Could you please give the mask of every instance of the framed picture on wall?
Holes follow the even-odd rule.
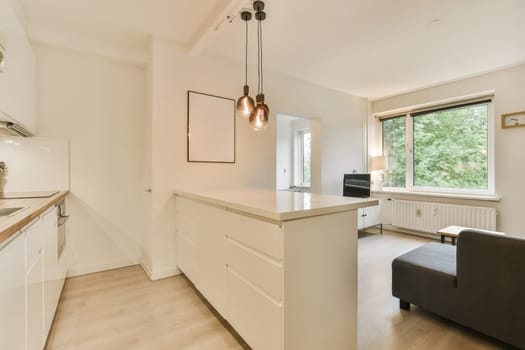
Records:
[[[187,100],[187,162],[212,163],[235,163],[236,159],[236,107],[234,99],[193,91],[188,91]]]
[[[521,127],[525,126],[525,111],[521,111],[523,112],[518,112],[506,114],[504,114],[503,113],[501,122],[502,128],[506,128]]]

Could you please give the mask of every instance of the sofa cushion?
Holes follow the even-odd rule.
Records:
[[[430,270],[441,273],[454,280],[456,277],[456,247],[450,245],[435,243],[430,243],[424,245],[396,258],[393,263],[394,264],[402,265],[416,269],[426,270]]]
[[[395,259],[392,264],[392,295],[402,300],[436,312],[445,317],[449,317],[453,314],[453,310],[456,306],[457,294],[456,261],[456,246],[434,243],[430,243],[415,249]]]

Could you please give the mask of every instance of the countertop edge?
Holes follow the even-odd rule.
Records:
[[[51,197],[47,198],[46,202],[37,208],[30,208],[20,213],[21,217],[15,222],[11,224],[6,228],[0,231],[0,246],[7,240],[22,229],[24,227],[29,224],[35,219],[37,218],[48,209],[59,202],[66,197],[69,193],[69,191],[61,191]]]
[[[378,205],[379,201],[376,199],[371,199],[366,202],[352,203],[336,205],[320,208],[297,211],[293,211],[280,213],[272,212],[266,210],[253,207],[211,197],[203,195],[180,190],[173,191],[175,196],[179,196],[187,199],[196,200],[217,206],[231,209],[236,211],[250,214],[256,216],[269,219],[273,221],[282,222],[295,220],[305,218],[333,214],[348,211],[356,210],[360,208],[368,207]]]

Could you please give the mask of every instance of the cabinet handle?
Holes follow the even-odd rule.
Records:
[[[69,219],[69,215],[59,215],[57,222],[57,226],[61,226],[65,224]]]

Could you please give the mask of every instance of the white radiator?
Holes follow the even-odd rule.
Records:
[[[496,230],[496,217],[497,213],[495,208],[456,205],[402,200],[393,200],[392,217],[392,225],[402,228],[431,233],[435,233],[440,229],[452,225],[469,227],[494,231]]]

